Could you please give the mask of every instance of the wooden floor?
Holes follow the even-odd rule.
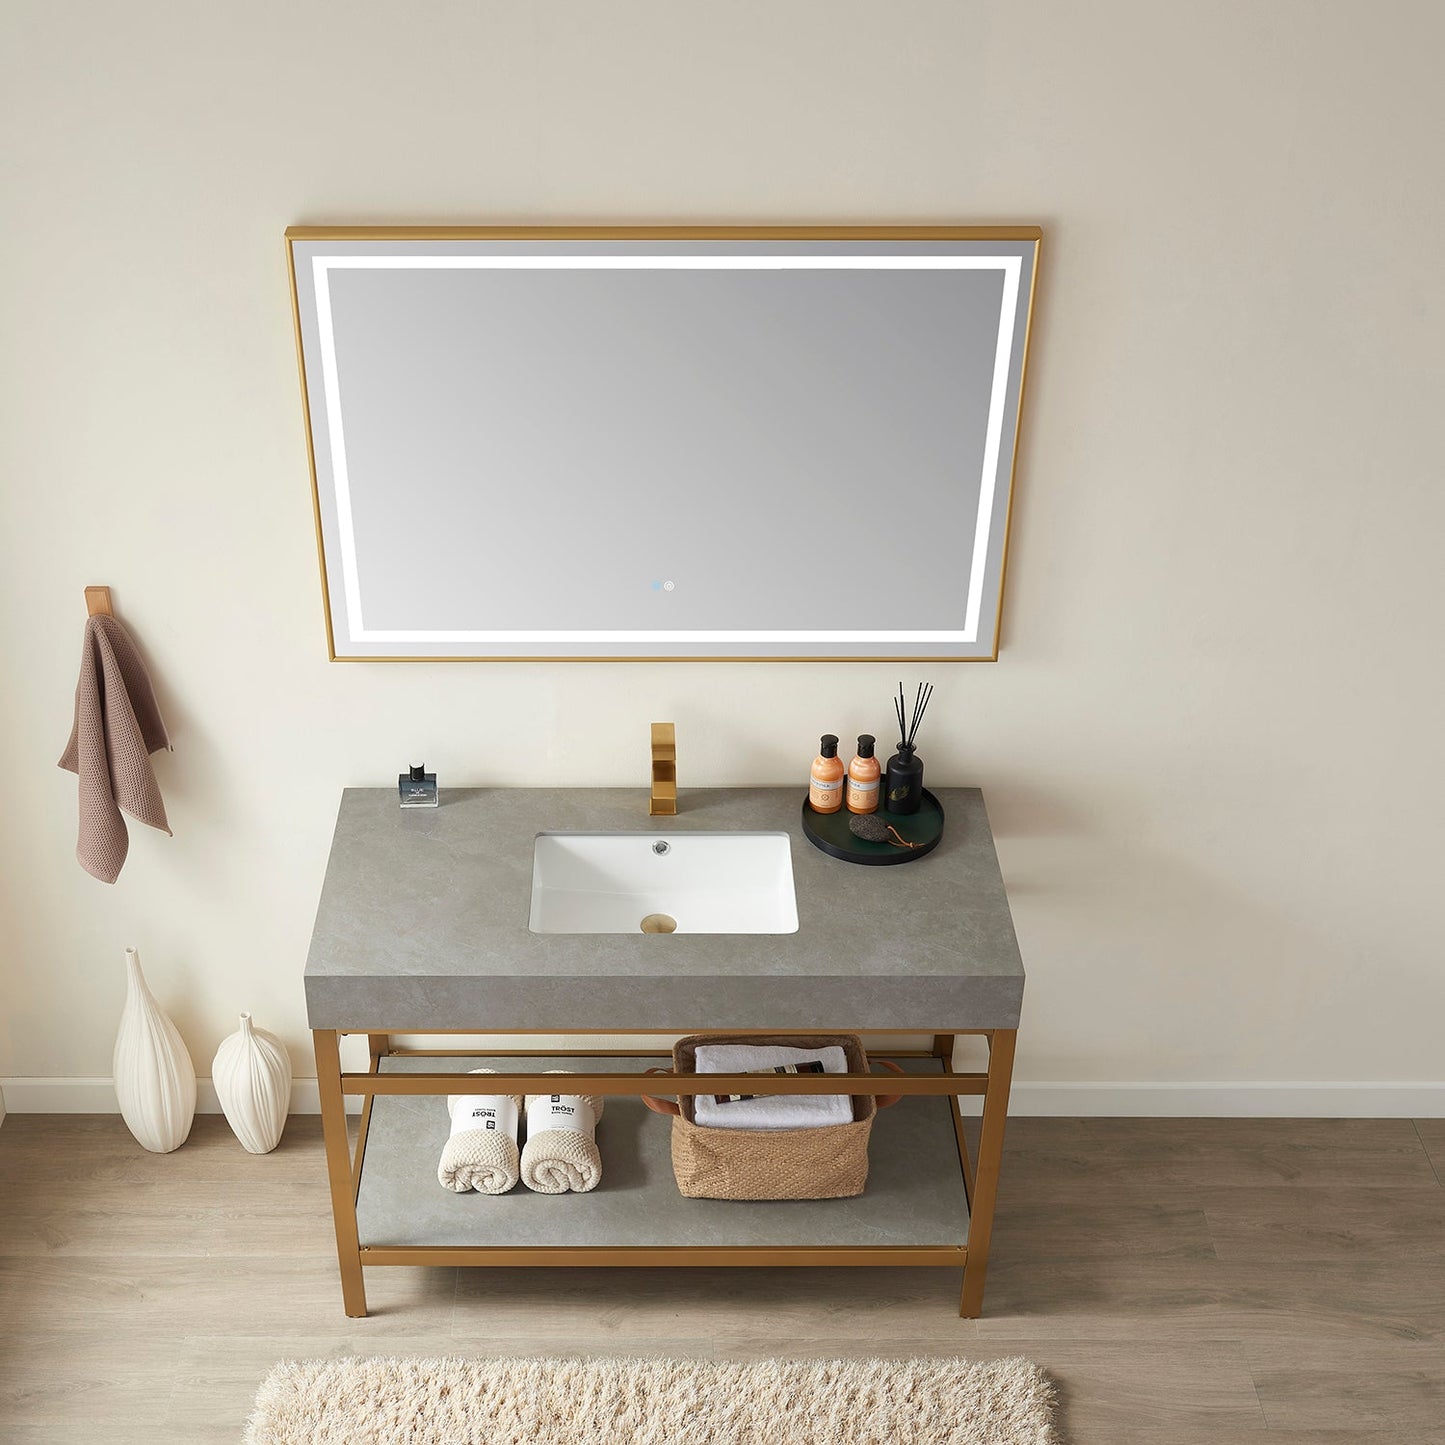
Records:
[[[345,1354],[677,1354],[723,1358],[846,1354],[1029,1355],[1057,1381],[1069,1445],[1429,1445],[1445,1437],[1445,1121],[1012,1120],[983,1320],[956,1318],[957,1274],[945,1270],[525,1271],[375,1269],[367,1272],[372,1318],[350,1322],[341,1309],[317,1119],[294,1118],[276,1154],[247,1156],[219,1117],[199,1117],[189,1144],[171,1156],[146,1155],[115,1117],[11,1116],[0,1129],[0,1442],[237,1443],[257,1382],[277,1359]]]

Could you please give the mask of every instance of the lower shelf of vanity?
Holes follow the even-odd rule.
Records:
[[[671,1119],[648,1110],[636,1096],[609,1096],[597,1133],[604,1174],[597,1189],[587,1194],[543,1195],[519,1185],[506,1195],[456,1194],[439,1185],[435,1169],[449,1128],[445,1097],[435,1095],[375,1095],[356,1200],[358,1233],[365,1263],[416,1263],[418,1258],[387,1260],[388,1250],[478,1250],[475,1262],[520,1263],[544,1262],[509,1256],[512,1251],[556,1250],[559,1264],[573,1251],[579,1263],[667,1262],[662,1253],[677,1250],[679,1263],[765,1262],[745,1255],[760,1254],[777,1263],[881,1262],[886,1253],[890,1262],[926,1264],[961,1263],[968,1237],[968,1209],[950,1107],[946,1097],[909,1096],[878,1114],[871,1134],[869,1179],[863,1195],[843,1200],[740,1202],[684,1199],[677,1190],[670,1160]],[[584,1067],[597,1071],[640,1072],[661,1061],[655,1058],[502,1057],[466,1058],[398,1054],[381,1060],[382,1072],[467,1071],[475,1067],[531,1072]],[[934,1060],[908,1060],[909,1072],[939,1072]],[[857,1259],[820,1259],[823,1250],[859,1251]],[[738,1251],[736,1260],[701,1258],[708,1251]],[[655,1250],[655,1259],[628,1259]],[[616,1260],[593,1255],[617,1250]]]

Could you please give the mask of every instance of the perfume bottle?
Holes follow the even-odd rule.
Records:
[[[439,797],[435,774],[425,772],[423,764],[410,766],[409,774],[399,774],[398,783],[400,807],[438,807]]]

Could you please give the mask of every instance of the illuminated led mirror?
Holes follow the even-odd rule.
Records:
[[[1006,538],[1038,246],[1038,230],[756,231],[360,231],[299,228],[288,231],[331,650],[336,659],[442,658],[971,659],[996,657]]]

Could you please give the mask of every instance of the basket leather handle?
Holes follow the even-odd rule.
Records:
[[[891,1106],[901,1101],[902,1095],[880,1095],[875,1097],[875,1107],[880,1110]],[[906,1071],[895,1062],[881,1059],[876,1059],[871,1062],[896,1075],[903,1075]]]
[[[663,1115],[680,1116],[680,1107],[674,1100],[641,1094],[641,1100],[648,1109]],[[876,1099],[876,1108],[880,1110],[898,1103],[902,1095],[878,1095]],[[895,1062],[881,1059],[871,1061],[880,1067],[897,1075],[903,1075],[906,1071]],[[673,1070],[653,1066],[645,1071],[648,1075],[673,1075]]]
[[[641,1095],[641,1101],[649,1109],[662,1115],[680,1116],[681,1112],[679,1105],[673,1100],[646,1095]],[[652,1067],[644,1071],[649,1075],[672,1075],[672,1070],[660,1067]]]

